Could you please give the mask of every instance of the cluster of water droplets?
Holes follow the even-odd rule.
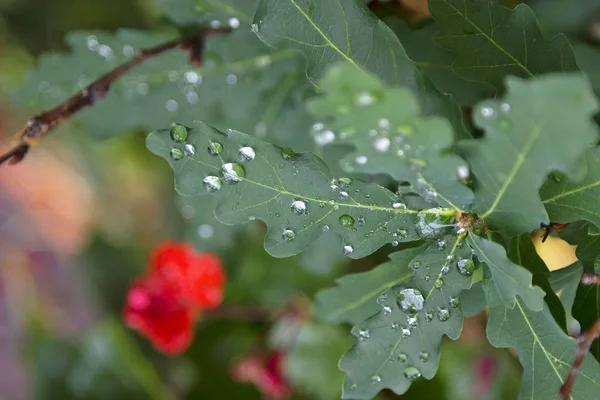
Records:
[[[478,116],[484,121],[491,124],[495,128],[505,132],[510,130],[513,126],[512,120],[509,117],[510,112],[512,107],[509,103],[504,102],[496,105],[491,104],[480,106],[477,110]]]

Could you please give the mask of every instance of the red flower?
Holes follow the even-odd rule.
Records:
[[[198,253],[188,245],[167,242],[157,247],[153,255],[148,274],[134,281],[129,289],[123,313],[126,324],[150,340],[157,350],[169,354],[179,354],[186,350],[192,341],[195,320],[203,309],[216,307],[221,303],[225,278],[220,259],[212,254]]]
[[[233,366],[232,373],[234,379],[241,382],[252,382],[265,397],[271,400],[279,400],[284,399],[290,396],[290,388],[284,376],[283,371],[284,353],[276,351],[267,355],[261,354],[257,354],[251,355],[239,361]]]

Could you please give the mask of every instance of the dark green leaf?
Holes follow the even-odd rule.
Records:
[[[584,39],[587,35],[587,27],[591,17],[600,10],[600,5],[597,1],[583,0],[527,0],[526,3],[530,6],[538,20],[540,27],[545,34],[550,35],[554,35],[558,33],[563,33],[569,36],[575,36]]]
[[[588,75],[595,93],[600,93],[600,71],[597,66],[600,65],[600,48],[598,45],[594,46],[583,42],[574,41],[573,44],[573,48],[579,68]]]
[[[558,398],[558,390],[566,378],[575,357],[576,344],[574,339],[566,335],[556,323],[546,306],[540,311],[534,312],[527,307],[521,299],[517,299],[513,308],[506,307],[497,292],[497,286],[487,278],[483,281],[490,308],[487,330],[487,336],[493,346],[504,348],[509,347],[516,350],[524,370],[522,384],[519,399],[551,399]],[[586,357],[578,374],[571,396],[573,400],[591,400],[597,398],[597,394],[600,389],[600,368],[596,360],[590,357]]]
[[[571,317],[571,314],[577,290],[583,271],[583,266],[579,261],[570,266],[552,271],[549,276],[549,281],[553,289],[557,294],[560,299],[567,314],[567,317]]]
[[[407,283],[413,276],[413,270],[407,268],[409,262],[423,252],[425,247],[421,246],[390,254],[390,261],[379,266],[367,272],[346,275],[338,280],[336,287],[323,290],[316,295],[313,310],[315,317],[336,323],[348,322],[354,325],[377,313],[382,307],[376,303],[378,296],[393,286]]]
[[[545,301],[549,310],[561,328],[566,331],[566,314],[560,299],[558,297],[550,284],[549,279],[550,272],[542,259],[538,255],[530,234],[523,234],[512,239],[508,251],[510,259],[517,264],[523,266],[532,273],[532,284],[539,287],[545,292]]]
[[[223,26],[234,26],[240,22],[250,24],[258,2],[257,0],[159,0],[159,6],[165,13],[169,17],[179,24],[202,24],[217,28]],[[238,22],[232,21],[231,18],[236,18]]]
[[[413,190],[428,201],[436,202],[445,207],[452,207],[458,210],[468,207],[472,201],[473,193],[459,180],[468,176],[468,166],[457,156],[448,152],[454,141],[452,127],[446,119],[438,117],[421,118],[419,103],[411,91],[404,88],[386,88],[383,83],[373,76],[364,73],[346,64],[331,69],[318,84],[325,94],[312,100],[307,104],[313,115],[319,121],[314,127],[315,140],[324,142],[334,140],[335,132],[339,132],[339,141],[356,146],[356,151],[347,155],[341,165],[347,165],[349,170],[373,174],[385,173],[402,182],[411,182]]]
[[[533,78],[545,73],[559,71],[576,71],[577,67],[571,46],[564,35],[557,35],[550,41],[546,41],[541,33],[534,15],[527,5],[518,5],[513,11],[501,5],[500,1],[464,0],[430,0],[428,4],[432,15],[441,29],[434,39],[438,43],[456,53],[453,68],[458,75],[470,80],[489,83],[500,92],[505,76],[510,75],[526,78]]]
[[[573,222],[579,220],[583,220],[590,221],[598,227],[600,227],[600,203],[598,200],[600,197],[600,148],[595,148],[585,154],[586,174],[583,180],[572,181],[559,175],[555,175],[544,184],[539,192],[545,207],[552,222],[563,223]]]
[[[475,111],[474,123],[486,132],[482,139],[466,141],[461,145],[478,181],[475,191],[474,211],[494,229],[505,230],[510,236],[537,229],[542,222],[549,223],[549,218],[539,198],[538,190],[550,172],[558,170],[574,178],[581,177],[582,156],[598,141],[597,127],[590,118],[598,109],[597,102],[585,78],[575,75],[548,75],[532,81],[526,81],[512,77],[506,79],[507,93],[502,100],[490,100],[479,103]]]
[[[532,287],[532,273],[521,266],[514,263],[509,259],[503,246],[494,242],[472,234],[467,237],[467,242],[473,249],[479,261],[486,264],[493,277],[492,283],[499,296],[502,301],[509,309],[515,306],[516,297],[518,294],[529,309],[536,311],[542,310],[545,292],[538,287]]]
[[[151,133],[146,142],[150,150],[166,159],[174,170],[177,190],[182,195],[196,195],[211,192],[219,197],[215,214],[218,220],[226,224],[241,224],[256,219],[264,220],[268,229],[264,244],[271,255],[282,257],[297,254],[322,235],[337,234],[343,238],[343,246],[336,251],[358,259],[371,253],[387,243],[416,240],[423,234],[423,229],[417,230],[417,223],[440,223],[440,215],[452,215],[453,210],[435,209],[419,212],[401,207],[402,199],[378,185],[345,178],[336,178],[319,158],[310,154],[298,154],[288,148],[283,149],[239,132],[230,130],[225,134],[198,121],[196,129],[188,129],[180,125],[172,129],[186,129],[186,143],[172,140],[168,129]],[[424,222],[427,216],[434,219]]]
[[[436,372],[440,356],[439,347],[443,335],[456,339],[461,332],[463,319],[459,297],[460,293],[471,286],[471,275],[475,267],[471,258],[471,249],[462,242],[464,236],[445,236],[437,242],[432,243],[408,265],[403,266],[405,270],[413,269],[415,276],[409,283],[389,289],[378,298],[380,312],[354,327],[352,332],[359,340],[340,360],[340,368],[347,373],[343,397],[347,399],[368,399],[373,397],[381,390],[388,388],[398,394],[406,392],[414,380],[422,376],[427,379],[432,379]]]

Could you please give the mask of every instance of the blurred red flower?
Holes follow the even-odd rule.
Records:
[[[158,246],[152,256],[148,274],[135,280],[129,288],[123,312],[125,324],[149,339],[157,350],[172,355],[180,354],[188,348],[193,338],[194,324],[202,310],[217,307],[222,301],[225,275],[220,258],[213,254],[199,253],[187,244],[165,242]]]
[[[283,372],[284,366],[284,353],[279,351],[275,351],[268,354],[256,354],[250,355],[236,363],[232,369],[232,375],[235,380],[242,382],[252,382],[266,398],[272,400],[281,400],[289,397],[291,392]]]

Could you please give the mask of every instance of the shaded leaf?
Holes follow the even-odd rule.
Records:
[[[500,92],[505,76],[510,75],[526,78],[534,78],[544,73],[560,71],[576,71],[577,67],[571,46],[564,35],[557,35],[550,41],[546,41],[541,33],[534,15],[528,6],[521,4],[511,10],[503,6],[500,1],[462,0],[430,0],[428,4],[432,15],[441,29],[434,39],[439,44],[456,53],[456,59],[452,69],[459,75],[470,80],[490,83]]]
[[[586,35],[586,31],[589,20],[596,12],[600,11],[600,6],[596,1],[582,0],[527,0],[526,2],[532,9],[539,22],[539,26],[545,34],[553,35],[560,32],[570,36],[575,36],[583,39]]]
[[[209,24],[213,27],[228,26],[235,25],[236,21],[231,21],[230,18],[237,18],[240,22],[248,24],[252,22],[252,17],[256,9],[258,0],[159,0],[159,5],[168,17],[180,24]]]
[[[452,127],[445,118],[437,117],[421,118],[418,101],[409,89],[401,88],[387,88],[377,78],[359,71],[346,64],[331,69],[319,83],[324,95],[308,101],[308,106],[315,118],[325,123],[317,123],[314,128],[315,139],[325,141],[334,138],[334,132],[340,132],[339,141],[356,146],[356,151],[347,155],[341,165],[347,165],[350,172],[355,171],[374,174],[385,173],[402,182],[410,182],[414,191],[429,201],[436,202],[445,207],[463,209],[472,203],[472,192],[459,179],[460,171],[469,171],[466,163],[457,156],[448,152],[454,141]]]
[[[532,273],[521,266],[514,263],[509,259],[503,246],[494,242],[472,234],[467,237],[467,243],[471,246],[480,262],[485,263],[492,275],[492,283],[499,297],[508,308],[514,308],[517,294],[521,297],[524,304],[531,310],[539,311],[542,309],[545,295],[544,291],[538,287],[532,287]]]
[[[479,103],[476,110],[474,121],[477,126],[485,130],[485,136],[481,139],[465,141],[461,145],[477,179],[474,209],[493,229],[505,230],[510,236],[537,229],[541,223],[549,223],[549,218],[539,198],[538,190],[550,172],[558,170],[573,178],[581,177],[581,159],[587,150],[593,147],[598,138],[597,129],[591,118],[598,108],[596,99],[591,91],[587,80],[577,75],[562,76],[558,75],[548,75],[533,81],[527,81],[511,77],[506,79],[507,93],[502,100],[489,100]],[[564,132],[573,132],[567,136]]]
[[[354,66],[358,71],[374,73],[387,84],[406,86],[418,94],[423,111],[427,115],[435,114],[447,117],[457,131],[463,130],[462,119],[459,110],[449,96],[442,95],[407,56],[399,40],[387,26],[368,10],[363,1],[357,0],[340,1],[336,0],[261,0],[254,18],[253,29],[264,42],[278,48],[295,48],[303,53],[307,62],[306,66],[309,79],[316,85],[331,65],[344,61]]]
[[[583,271],[583,266],[579,261],[570,266],[553,271],[549,274],[549,281],[553,289],[557,294],[560,299],[567,314],[568,318],[573,316],[571,314],[577,290]]]
[[[592,87],[596,93],[600,93],[600,73],[598,66],[600,63],[600,48],[598,45],[594,46],[583,42],[573,41],[573,48],[579,68],[588,75],[592,85]]]
[[[552,179],[548,179],[541,189],[540,194],[544,205],[552,222],[565,223],[581,220],[590,221],[598,227],[600,227],[600,204],[598,200],[600,197],[600,148],[595,148],[585,154],[586,174],[582,180],[574,181],[555,175]]]
[[[469,317],[474,316],[484,311],[487,306],[487,303],[483,289],[481,281],[475,283],[468,289],[463,291],[460,296],[461,308],[465,317]]]
[[[539,256],[532,240],[530,234],[523,234],[512,239],[508,251],[509,256],[512,261],[530,271],[532,275],[532,284],[542,289],[545,293],[544,299],[547,306],[552,315],[562,329],[566,331],[566,314],[561,301],[554,291],[549,281],[550,271],[544,262]]]
[[[463,290],[470,287],[474,265],[472,261],[470,248],[462,243],[463,236],[446,236],[437,242],[432,243],[408,265],[403,265],[406,270],[412,269],[415,274],[413,279],[406,284],[389,289],[377,299],[381,309],[379,313],[356,325],[352,331],[359,341],[340,359],[340,368],[347,373],[343,397],[349,399],[370,399],[381,390],[388,388],[398,394],[406,392],[414,380],[421,376],[431,380],[436,372],[440,356],[439,349],[442,336],[446,335],[455,340],[460,334],[463,318],[458,297]],[[469,273],[460,273],[461,267]]]
[[[340,357],[351,342],[350,337],[346,331],[337,327],[323,324],[309,323],[302,328],[296,339],[293,347],[285,359],[287,375],[295,387],[317,399],[329,400],[340,397],[343,380],[343,375],[339,370],[337,364]]]
[[[382,307],[376,303],[378,296],[393,286],[404,284],[411,280],[413,276],[413,270],[406,268],[410,261],[425,251],[425,245],[390,254],[390,260],[369,271],[365,272],[346,275],[336,281],[337,286],[320,291],[315,297],[313,312],[315,317],[336,323],[345,322],[356,324],[377,313]]]
[[[322,235],[337,234],[343,238],[343,247],[336,250],[340,254],[345,253],[353,258],[359,258],[371,253],[387,243],[420,239],[416,226],[419,216],[452,215],[452,210],[435,209],[419,212],[395,206],[403,200],[388,190],[377,185],[356,180],[336,178],[319,158],[310,154],[297,154],[287,147],[283,149],[239,132],[230,130],[225,134],[198,121],[196,129],[188,129],[180,125],[172,129],[185,129],[186,143],[178,143],[171,139],[169,130],[155,131],[148,136],[147,145],[152,152],[165,158],[174,170],[176,190],[182,195],[197,195],[209,192],[219,197],[215,214],[218,220],[227,224],[240,224],[255,219],[263,220],[267,225],[265,247],[273,256],[282,257],[297,254]]]

